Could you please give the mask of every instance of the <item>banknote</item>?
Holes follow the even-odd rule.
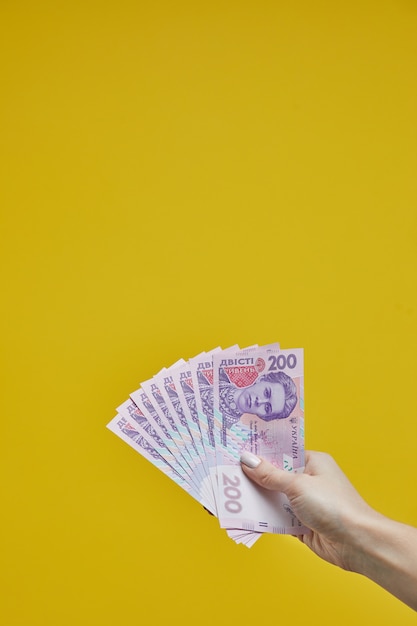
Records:
[[[140,389],[133,392],[132,396],[135,395],[135,401],[132,397],[127,401],[117,408],[117,412],[128,417],[126,410],[129,414],[129,418],[142,425],[144,421],[148,425],[145,430],[152,428],[158,435],[166,449],[164,454],[169,457],[173,456],[181,466],[183,471],[184,475],[188,474],[192,475],[192,470],[188,470],[186,462],[181,455],[178,450],[175,439],[175,435],[156,411],[144,390]]]
[[[181,426],[164,401],[161,392],[161,385],[155,381],[155,377],[141,383],[141,387],[132,393],[130,397],[137,405],[141,405],[145,410],[149,420],[153,423],[158,424],[163,431],[165,444],[171,449],[177,450],[177,455],[183,459],[185,470],[193,475],[195,472],[195,467],[192,455],[181,430]]]
[[[152,414],[149,413],[146,407],[138,397],[135,404],[130,398],[117,408],[118,414],[124,417],[137,428],[139,427],[144,437],[157,451],[167,464],[171,466],[181,473],[181,475],[191,483],[193,483],[192,476],[192,471],[186,466],[186,462],[180,454],[164,425],[157,420],[154,420]],[[198,485],[194,484],[195,489],[198,491]]]
[[[211,505],[209,510],[215,510],[216,508],[213,488],[211,483],[207,460],[197,413],[195,406],[195,396],[190,365],[188,363],[173,371],[173,385],[175,388],[177,396],[177,402],[183,416],[188,425],[189,433],[200,462],[200,476],[202,476],[202,488],[204,488]]]
[[[206,499],[208,509],[213,512],[215,510],[213,500],[212,491],[208,483],[208,478],[203,458],[199,451],[200,445],[197,439],[196,434],[192,434],[193,427],[185,413],[185,408],[181,400],[179,393],[179,383],[175,381],[176,373],[179,368],[170,368],[156,377],[155,379],[161,394],[163,401],[174,421],[183,441],[185,447],[190,457],[193,470],[193,478],[198,484],[200,492]]]
[[[282,494],[263,490],[247,478],[241,468],[239,459],[242,452],[247,451],[268,460],[286,471],[302,471],[304,464],[304,381],[303,349],[275,350],[268,347],[262,347],[255,350],[237,352],[226,356],[219,354],[213,356],[213,421],[215,433],[218,496],[217,501],[217,512],[221,527],[237,527],[260,532],[302,534],[306,531],[293,514],[287,498]]]
[[[214,498],[216,512],[218,508],[217,501],[217,477],[215,435],[213,424],[213,354],[219,353],[218,348],[209,353],[202,354],[190,359],[188,377],[191,373],[191,379],[188,378],[188,384],[193,387],[194,396],[192,402],[190,402],[190,410],[193,414],[193,419],[198,419],[201,436],[206,458],[206,465],[208,469],[208,475]],[[252,545],[260,537],[249,530],[244,535],[240,535],[241,540],[248,545]],[[220,352],[223,354],[227,354],[229,350],[235,350],[237,346]]]
[[[215,348],[187,360],[181,359],[143,382],[117,409],[117,414],[107,427],[183,489],[216,518],[229,537],[239,544],[252,547],[264,532],[300,534],[307,530],[295,518],[286,496],[260,489],[245,476],[240,467],[240,454],[246,450],[269,460],[286,471],[302,471],[304,463],[304,369],[302,349],[281,350],[278,343],[260,347],[251,346],[242,350],[237,345],[227,349]]]

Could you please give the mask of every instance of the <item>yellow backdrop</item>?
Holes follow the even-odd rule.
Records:
[[[417,8],[412,0],[321,2],[116,1],[41,2],[1,2],[0,12],[1,96],[1,150],[3,383],[1,536],[2,548],[0,623],[5,626],[130,626],[136,624],[380,624],[416,624],[416,614],[366,579],[328,566],[292,537],[265,536],[251,550],[236,545],[194,501],[105,428],[115,409],[139,383],[174,361],[220,345],[280,342],[283,347],[305,347],[306,447],[331,452],[366,499],[387,515],[417,526],[415,484],[417,476],[416,334]]]

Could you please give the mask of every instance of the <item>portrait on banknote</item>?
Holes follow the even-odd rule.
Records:
[[[233,382],[224,368],[219,369],[219,407],[228,428],[241,419],[242,415],[247,414],[255,415],[265,421],[288,418],[293,411],[298,401],[296,385],[290,376],[283,372],[270,372],[262,376],[254,383],[246,387],[239,386]]]

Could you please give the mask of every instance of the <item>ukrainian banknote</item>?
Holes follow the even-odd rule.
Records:
[[[268,460],[286,471],[302,471],[304,464],[304,380],[303,350],[299,349],[289,350],[278,350],[267,347],[261,347],[254,350],[241,351],[226,355],[218,354],[213,356],[213,424],[215,433],[217,478],[217,514],[222,528],[237,527],[259,532],[301,534],[307,531],[293,515],[286,497],[282,494],[263,490],[257,486],[244,475],[240,465],[240,455],[244,450]]]
[[[193,389],[194,393],[193,404],[195,404],[192,409],[199,423],[201,436],[206,458],[206,464],[208,471],[208,478],[213,492],[216,515],[218,510],[217,495],[218,490],[217,485],[217,477],[215,435],[213,419],[213,354],[219,353],[218,348],[210,353],[205,353],[191,359],[189,363],[189,371],[191,374],[191,382],[189,382]],[[240,535],[242,541],[248,545],[252,545],[260,536],[246,530],[246,534]],[[229,350],[235,350],[236,346],[220,352],[223,354],[227,354]]]
[[[297,534],[305,531],[293,514],[284,495],[258,489],[244,474],[240,467],[240,454],[244,449],[266,458],[287,471],[301,471],[304,463],[304,423],[303,350],[280,350],[278,343],[262,347],[254,346],[241,350],[237,346],[224,350],[218,348],[198,355],[186,361],[182,359],[141,384],[117,409],[117,416],[108,424],[108,428],[174,481],[212,514],[218,517],[220,524],[235,542],[251,547],[264,532]]]
[[[154,378],[142,383],[140,388],[131,394],[131,399],[159,435],[166,448],[176,459],[183,469],[183,475],[187,478],[191,488],[197,492],[199,499],[205,507],[212,511],[211,503],[204,482],[204,476],[200,467],[201,463],[192,446],[187,447],[186,443],[181,435],[180,426],[167,406],[161,393],[161,384]],[[170,463],[170,458],[165,459]]]

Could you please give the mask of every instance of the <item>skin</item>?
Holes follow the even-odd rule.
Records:
[[[285,493],[296,516],[311,532],[300,537],[301,541],[321,558],[344,569],[365,575],[412,608],[417,611],[417,529],[389,519],[372,509],[357,492],[331,456],[318,452],[307,452],[305,471],[301,474],[293,474],[276,468],[264,459],[255,469],[242,463],[242,469],[249,478],[264,488]]]
[[[283,410],[285,403],[285,392],[283,386],[279,383],[268,382],[262,381],[253,385],[239,393],[236,397],[236,401],[239,408],[243,413],[255,414],[259,417],[262,418],[272,413],[278,414]]]

